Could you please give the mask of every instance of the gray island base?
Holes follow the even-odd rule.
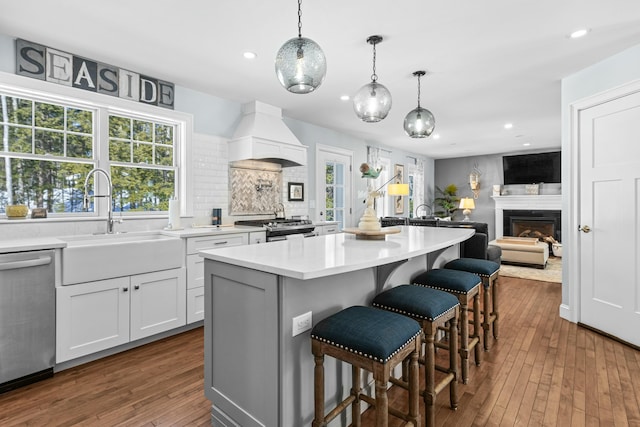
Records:
[[[385,241],[358,240],[352,235],[343,233],[316,237],[202,251],[205,262],[205,394],[212,403],[211,413],[213,426],[272,427],[298,427],[310,425],[313,418],[313,361],[308,330],[293,337],[293,318],[311,311],[313,324],[349,306],[368,305],[374,296],[383,289],[405,283],[421,272],[457,257],[459,243],[473,235],[473,229],[424,227],[401,227],[400,233],[387,236]],[[325,361],[325,391],[327,407],[331,407],[349,393],[351,369],[347,366],[328,357]],[[347,411],[332,422],[331,426],[347,426],[349,421]],[[370,377],[364,374],[363,386],[367,387]]]

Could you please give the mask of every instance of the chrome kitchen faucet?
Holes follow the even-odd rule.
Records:
[[[94,193],[93,198],[103,197],[108,198],[108,207],[107,230],[107,234],[113,234],[113,230],[114,222],[112,216],[112,190],[113,192],[112,182],[109,173],[105,170],[101,168],[93,168],[87,175],[85,179],[84,187],[83,208],[86,212],[89,206],[88,182],[90,178],[94,173],[99,172],[103,174],[106,178],[108,183],[108,194],[99,195]],[[94,185],[95,183],[95,177],[94,179]]]

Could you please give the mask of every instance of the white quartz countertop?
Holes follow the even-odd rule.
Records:
[[[475,230],[463,228],[410,227],[400,226],[401,233],[387,235],[385,240],[357,240],[354,234],[342,233],[314,237],[280,241],[264,244],[230,247],[201,251],[200,255],[208,259],[288,277],[305,280],[333,275],[386,264],[411,258],[439,250],[464,241],[474,234]]]
[[[213,226],[195,226],[195,227],[176,230],[162,230],[162,234],[178,237],[185,238],[189,237],[210,236],[230,234],[265,231],[262,227],[239,226],[223,226],[219,227]]]
[[[18,239],[0,240],[0,253],[18,252],[40,250],[61,248],[66,247],[67,243],[53,237],[38,237],[36,238],[24,238]]]

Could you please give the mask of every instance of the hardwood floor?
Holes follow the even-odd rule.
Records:
[[[438,396],[437,426],[640,426],[640,352],[608,338],[559,318],[558,313],[561,296],[561,284],[503,277],[501,281],[501,336],[489,353],[484,353],[481,367],[471,366],[469,385],[459,385],[460,402],[458,411],[448,409],[448,391]],[[192,426],[209,425],[209,403],[203,392],[203,334],[201,328],[186,333],[58,373],[51,379],[0,395],[0,426]],[[390,403],[401,407],[405,392],[394,387],[390,392]],[[373,425],[370,411],[364,415],[365,425]],[[390,418],[390,427],[399,425],[396,419]]]

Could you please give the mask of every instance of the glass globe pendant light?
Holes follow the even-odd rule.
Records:
[[[420,106],[420,78],[427,73],[424,71],[417,71],[412,74],[418,77],[418,106],[407,114],[404,120],[404,129],[407,135],[413,138],[425,138],[431,135],[435,127],[435,119],[433,115],[429,110],[425,109]]]
[[[373,73],[371,77],[372,82],[363,86],[356,94],[353,99],[353,105],[356,115],[362,120],[369,123],[378,122],[384,119],[388,114],[392,105],[392,98],[388,89],[383,85],[377,82],[378,77],[376,74],[376,44],[382,42],[383,38],[377,35],[374,35],[367,38],[367,42],[373,46]]]
[[[298,37],[293,38],[284,43],[277,53],[275,61],[275,70],[279,81],[284,88],[293,93],[300,94],[310,93],[320,86],[325,77],[326,71],[326,59],[322,50],[318,44],[311,39],[302,37],[301,10],[301,0],[298,0]]]

